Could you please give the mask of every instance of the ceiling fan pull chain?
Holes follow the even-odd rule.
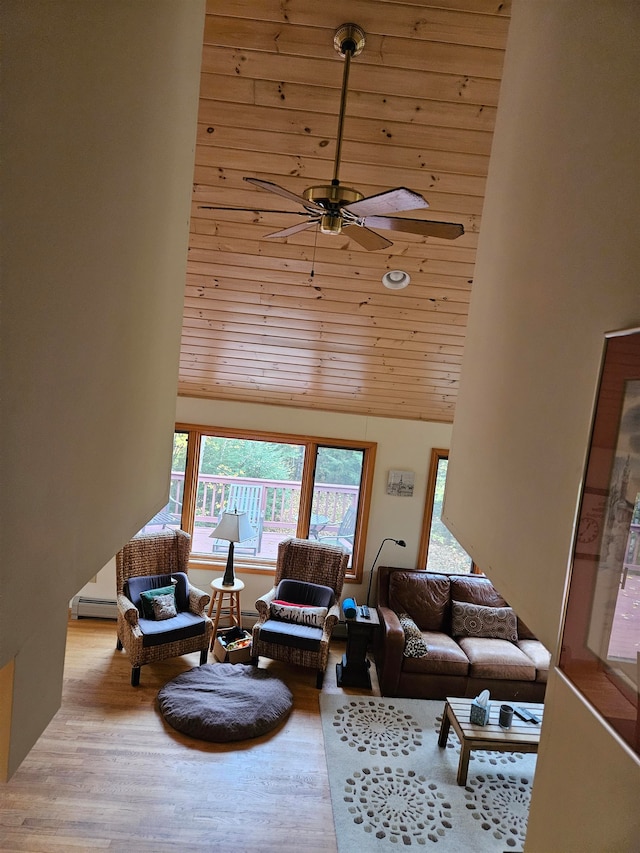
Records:
[[[318,227],[316,227],[315,231],[313,251],[312,260],[312,266],[310,274],[310,278],[313,279],[315,274],[315,261],[316,251],[318,232]]]

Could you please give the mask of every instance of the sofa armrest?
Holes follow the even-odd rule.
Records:
[[[403,663],[403,655],[405,644],[405,636],[396,612],[387,607],[378,606],[378,612],[380,623],[380,637],[378,669],[378,675],[382,696],[396,696]]]
[[[210,600],[210,595],[196,587],[190,584],[188,585],[189,603],[189,611],[200,616],[205,615],[205,609]]]

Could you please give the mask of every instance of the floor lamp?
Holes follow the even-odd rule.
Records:
[[[366,606],[369,607],[371,589],[374,570],[383,547],[387,541],[391,541],[402,548],[406,547],[406,543],[403,539],[398,540],[390,538],[383,539],[376,556],[371,567],[366,602]]]

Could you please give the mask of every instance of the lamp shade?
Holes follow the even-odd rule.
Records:
[[[224,512],[218,524],[210,535],[210,538],[222,539],[231,542],[241,542],[253,538],[257,535],[250,523],[246,512],[239,513],[235,512]]]

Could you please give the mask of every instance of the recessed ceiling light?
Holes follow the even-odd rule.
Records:
[[[407,272],[400,270],[390,270],[382,276],[382,283],[386,288],[396,290],[405,288],[410,282],[410,277]]]

